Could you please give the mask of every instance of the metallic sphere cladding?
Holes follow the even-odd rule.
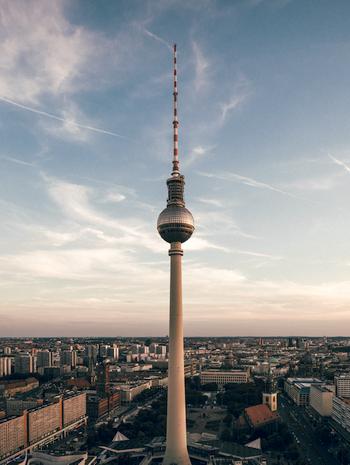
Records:
[[[167,243],[179,242],[183,243],[188,240],[191,236],[194,230],[194,220],[190,211],[183,206],[174,205],[170,205],[162,211],[158,217],[157,228],[160,235]]]

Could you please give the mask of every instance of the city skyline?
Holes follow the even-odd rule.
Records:
[[[340,0],[335,8],[321,0],[317,8],[290,0],[245,0],[234,2],[204,0],[185,4],[176,1],[133,3],[126,2],[4,1],[1,5],[0,105],[2,142],[0,153],[0,212],[2,217],[0,251],[0,336],[154,336],[168,333],[168,261],[164,257],[167,247],[155,232],[156,218],[163,205],[163,185],[172,151],[171,117],[171,43],[179,43],[181,91],[180,159],[187,181],[186,198],[196,219],[196,233],[185,247],[184,268],[185,336],[346,336],[350,321],[350,292],[348,238],[350,219],[347,209],[350,167],[347,92],[349,70],[346,45],[350,39],[347,24],[350,4]]]

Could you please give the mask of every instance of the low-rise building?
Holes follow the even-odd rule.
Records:
[[[284,387],[285,392],[294,403],[299,406],[305,406],[309,405],[310,399],[310,391],[311,385],[320,385],[323,383],[319,379],[313,378],[288,378],[285,380]]]
[[[260,404],[253,406],[249,407],[244,410],[244,416],[246,421],[251,429],[255,430],[259,429],[274,428],[279,420],[279,416],[277,412],[272,412],[268,406],[264,404]]]
[[[148,381],[140,384],[132,385],[123,385],[119,386],[119,389],[122,403],[129,403],[133,401],[135,397],[145,390],[151,388],[152,386],[152,381],[150,380]]]
[[[209,370],[207,371],[202,371],[200,374],[200,380],[201,384],[215,383],[219,386],[223,386],[230,383],[245,383],[249,382],[249,370],[235,370]]]
[[[18,394],[29,392],[39,387],[39,381],[36,379],[31,377],[23,380],[7,381],[0,382],[0,393],[7,397],[12,397]]]
[[[107,397],[99,397],[96,392],[91,391],[87,395],[87,413],[90,420],[95,421],[99,418],[120,406],[120,392],[118,391],[110,393]]]

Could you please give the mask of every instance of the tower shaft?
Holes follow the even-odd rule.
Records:
[[[170,310],[169,333],[168,392],[167,419],[167,427],[166,450],[163,462],[163,465],[190,465],[190,461],[187,449],[186,424],[185,384],[184,371],[184,350],[183,327],[182,288],[182,257],[183,253],[180,242],[173,242],[169,251],[170,259]]]

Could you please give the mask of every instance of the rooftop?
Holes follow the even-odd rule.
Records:
[[[278,420],[280,416],[276,412],[272,412],[267,405],[263,404],[259,404],[245,409],[245,414],[248,418],[249,422],[255,427],[257,427]]]

